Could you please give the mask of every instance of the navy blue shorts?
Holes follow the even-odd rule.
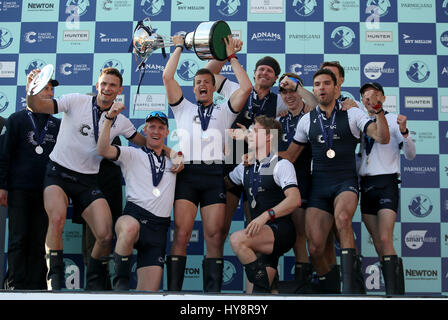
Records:
[[[49,159],[44,180],[44,189],[49,186],[56,185],[63,189],[66,195],[72,200],[73,206],[77,210],[74,210],[74,217],[71,219],[79,221],[81,219],[81,215],[88,206],[94,201],[101,198],[105,198],[98,185],[98,174],[83,174],[68,169],[50,160]]]
[[[163,268],[167,239],[167,235],[170,224],[170,217],[159,217],[131,202],[127,202],[122,215],[129,215],[136,219],[139,222],[140,226],[139,238],[134,247],[137,251],[137,268],[149,266],[159,266]]]
[[[357,176],[340,178],[329,175],[317,175],[313,174],[311,192],[310,199],[307,207],[314,207],[327,212],[333,215],[334,213],[334,201],[337,196],[341,193],[347,191],[354,192],[357,196],[359,193],[358,179]]]
[[[399,200],[398,179],[396,174],[390,174],[388,175],[381,175],[361,177],[361,213],[364,214],[377,215],[378,211],[382,209],[390,209],[397,213]]]
[[[177,175],[175,194],[175,200],[179,200],[181,199],[190,201],[197,206],[201,205],[201,207],[219,203],[226,203],[226,192],[224,180],[224,164],[186,164],[184,169],[179,173]]]
[[[273,268],[277,268],[279,258],[284,254],[290,250],[294,246],[296,239],[296,231],[292,221],[289,216],[279,219],[275,219],[274,222],[268,222],[267,225],[272,229],[274,236],[274,241],[273,252],[269,255],[264,255],[264,260],[268,262],[267,264]]]

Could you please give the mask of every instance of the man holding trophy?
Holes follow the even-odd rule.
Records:
[[[239,88],[233,93],[228,101],[217,105],[213,103],[213,94],[216,90],[214,75],[207,69],[199,69],[194,77],[193,90],[197,102],[190,102],[185,99],[180,86],[174,77],[184,45],[188,37],[177,35],[172,38],[175,48],[166,65],[163,75],[163,80],[168,100],[176,121],[180,147],[184,153],[185,163],[185,169],[178,175],[176,188],[174,208],[174,238],[170,254],[167,258],[168,291],[181,291],[186,263],[186,249],[191,236],[199,204],[200,206],[207,252],[203,264],[204,292],[220,292],[222,281],[223,259],[223,248],[226,235],[224,225],[226,198],[226,192],[224,182],[224,150],[225,134],[244,106],[252,88],[251,82],[245,71],[238,61],[235,54],[240,43],[229,35],[223,38],[227,57],[239,83]]]

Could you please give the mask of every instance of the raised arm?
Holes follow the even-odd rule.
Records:
[[[177,103],[181,98],[183,94],[180,86],[174,77],[176,72],[180,57],[184,44],[184,40],[182,36],[177,35],[172,38],[173,43],[176,45],[174,51],[171,55],[165,67],[163,74],[163,81],[167,95],[168,103],[171,104]]]
[[[313,93],[304,88],[302,83],[300,81],[296,82],[292,80],[287,76],[285,76],[280,84],[281,87],[288,90],[295,90],[303,99],[306,105],[307,110],[305,111],[307,112],[311,111],[314,107],[318,105],[318,102],[316,98]]]
[[[27,93],[26,100],[27,106],[34,112],[39,113],[54,114],[54,103],[53,99],[42,98],[40,94],[34,95],[28,95]],[[30,83],[33,79],[35,77],[40,73],[40,69],[34,69],[28,74],[27,79],[26,92],[28,92],[28,87]]]
[[[397,117],[397,124],[399,125],[399,129],[400,133],[403,137],[403,151],[404,155],[407,160],[413,160],[416,156],[416,148],[414,142],[409,135],[409,131],[407,127],[407,117],[403,115],[399,114]]]
[[[116,159],[118,155],[118,151],[116,147],[112,146],[110,143],[110,133],[111,127],[113,123],[114,118],[125,108],[123,104],[119,103],[114,103],[110,110],[106,113],[104,122],[98,139],[97,146],[97,153],[101,156],[108,159]]]
[[[225,77],[220,74],[222,68],[226,62],[226,60],[222,61],[221,61],[213,59],[208,61],[205,67],[207,69],[211,71],[215,76],[215,80],[216,88],[220,88],[225,78]],[[234,42],[235,53],[239,52],[242,48],[242,41],[238,39],[234,39],[233,38]]]
[[[237,40],[233,39],[230,34],[227,39],[224,39],[226,45],[226,49],[231,65],[239,84],[239,88],[232,94],[229,100],[233,110],[236,112],[240,112],[244,106],[251,92],[252,88],[252,84],[246,72],[241,65],[235,55],[236,52],[239,51],[238,46],[240,42]]]
[[[388,124],[383,110],[382,107],[375,112],[376,116],[376,122],[373,122],[369,125],[368,126],[366,130],[367,135],[373,138],[378,142],[381,144],[388,144],[390,140],[390,134]]]

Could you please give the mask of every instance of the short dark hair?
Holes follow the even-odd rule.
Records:
[[[343,67],[342,66],[339,61],[326,61],[322,63],[320,67],[322,69],[326,67],[334,67],[338,68],[339,74],[342,78],[345,78],[345,71]]]
[[[208,69],[206,68],[202,68],[198,70],[195,75],[194,78],[198,75],[210,74],[209,75],[211,76],[212,80],[212,84],[215,85],[215,83],[216,83],[214,74]],[[194,80],[193,78],[193,86],[195,85]]]
[[[285,72],[287,73],[283,73],[279,79],[279,85],[283,79],[287,76],[289,78],[293,78],[298,80],[299,84],[299,85],[303,87],[303,81],[300,77],[300,76],[295,73],[289,72]],[[279,90],[279,91],[283,91],[282,89],[284,88],[280,87]]]
[[[333,80],[335,86],[337,85],[337,81],[336,76],[331,70],[327,69],[319,69],[313,76],[313,83],[314,85],[314,80],[317,76],[322,75],[328,75],[332,78],[332,82]]]
[[[122,75],[118,69],[112,67],[102,68],[100,75],[99,74],[99,79],[103,74],[114,75],[119,78],[120,82],[120,87],[121,87],[123,83],[123,79]]]
[[[255,122],[256,122],[263,126],[263,127],[266,131],[267,134],[270,134],[270,130],[278,130],[278,136],[281,136],[282,128],[281,123],[274,118],[272,117],[268,117],[265,115],[260,115],[255,118]]]

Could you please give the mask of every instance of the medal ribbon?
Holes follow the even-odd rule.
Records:
[[[162,180],[165,169],[166,161],[164,150],[163,149],[160,158],[160,160],[156,153],[152,150],[146,147],[141,148],[147,153],[152,173],[153,186],[156,188],[161,181]],[[160,163],[158,170],[157,169],[153,156],[157,157]]]
[[[261,184],[261,175],[260,173],[263,168],[267,168],[269,167],[272,160],[275,159],[275,156],[271,158],[268,156],[268,162],[261,164],[257,159],[256,164],[252,165],[254,166],[253,170],[249,169],[249,177],[252,194],[253,199],[256,200],[256,197],[258,193],[258,189]]]
[[[318,114],[318,119],[323,138],[327,147],[327,150],[332,149],[333,145],[333,140],[334,126],[336,115],[336,106],[333,110],[330,119],[330,125],[328,129],[328,130],[324,127],[323,120],[322,120],[324,116],[320,109],[319,105],[316,109]]]
[[[201,125],[202,131],[206,131],[208,128],[212,113],[215,105],[213,104],[207,108],[203,108],[199,103],[198,106],[198,113],[201,123]],[[203,112],[203,109],[205,109],[205,112]]]
[[[32,112],[27,110],[27,114],[30,119],[33,128],[34,134],[34,136],[37,143],[37,145],[41,145],[44,141],[44,139],[48,131],[48,124],[50,117],[48,116],[47,120],[44,127],[40,134],[34,119],[33,114]]]
[[[252,89],[252,91],[249,97],[249,101],[248,108],[249,115],[252,120],[253,123],[256,116],[258,116],[263,110],[266,102],[269,98],[270,94],[269,92],[263,99],[263,101],[261,105],[255,113],[255,116],[254,114],[253,99],[253,95],[257,93]]]
[[[303,117],[304,113],[303,108],[300,113],[295,117],[293,117],[291,113],[288,110],[288,114],[285,121],[286,121],[286,135],[288,144],[290,144],[294,136],[295,132],[295,130],[291,130],[291,126],[292,127],[296,128],[297,125],[299,120]],[[292,121],[292,124],[290,124],[290,121]]]
[[[98,142],[99,132],[99,122],[101,115],[103,111],[100,108],[96,103],[96,97],[95,95],[92,99],[92,113],[93,125],[95,141],[96,143]],[[114,124],[117,118],[116,116],[115,119],[113,121],[112,125]]]

